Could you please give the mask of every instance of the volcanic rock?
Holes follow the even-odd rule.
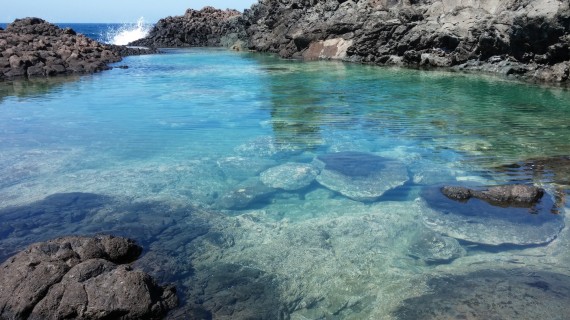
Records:
[[[72,236],[34,244],[23,251],[10,258],[0,266],[0,318],[5,319],[108,319],[112,318],[129,319],[159,319],[165,316],[168,311],[177,305],[176,290],[172,287],[161,287],[146,273],[134,270],[126,264],[137,259],[143,249],[131,240],[112,236],[84,237]]]
[[[348,1],[330,0],[313,1],[299,0],[261,0],[241,15],[235,10],[222,11],[207,7],[200,11],[188,10],[184,16],[166,18],[159,21],[148,38],[132,43],[138,45],[161,47],[206,46],[246,47],[251,50],[276,53],[285,58],[332,59],[383,65],[392,64],[414,67],[451,67],[457,70],[470,70],[497,73],[514,77],[549,82],[567,82],[570,75],[570,4],[564,0],[511,0],[507,1],[489,0],[459,1],[428,0],[416,1],[394,0],[352,0]]]
[[[546,81],[561,82],[568,81],[570,60],[569,40],[570,36],[570,6],[567,0],[512,0],[508,1],[484,0],[454,2],[437,0],[411,1],[398,0],[394,1],[381,0],[349,1],[326,0],[322,1],[288,0],[276,1],[262,0],[244,12],[244,19],[247,23],[248,47],[253,50],[278,53],[281,57],[340,59],[348,61],[378,64],[396,64],[417,67],[455,67],[462,70],[478,70]]]
[[[505,185],[501,186],[496,186],[480,191],[458,186],[444,186],[441,190],[444,195],[451,199],[461,201],[466,201],[473,197],[487,202],[493,205],[503,207],[508,207],[512,206],[517,207],[525,207],[529,208],[537,204],[544,194],[544,190],[535,186],[521,185]]]
[[[39,18],[25,18],[16,20],[7,26],[6,30],[0,31],[0,80],[21,77],[43,77],[59,75],[92,73],[109,69],[108,64],[120,61],[122,56],[138,54],[151,53],[151,51],[138,48],[127,48],[123,46],[105,45],[79,34],[68,28],[62,29]]]
[[[164,47],[186,47],[209,46],[217,47],[222,46],[229,47],[235,45],[240,46],[238,41],[245,38],[245,24],[241,19],[241,12],[234,10],[219,10],[209,6],[199,10],[188,9],[183,16],[168,17],[158,21],[149,33],[147,37],[134,41],[129,45],[159,48]]]

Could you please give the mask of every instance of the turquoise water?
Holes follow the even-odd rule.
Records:
[[[162,281],[176,283],[185,304],[172,317],[199,311],[214,318],[371,319],[405,318],[397,309],[411,299],[428,293],[430,280],[453,275],[463,276],[489,270],[547,270],[569,277],[570,241],[564,209],[569,164],[531,166],[536,159],[559,159],[570,154],[570,91],[520,83],[484,76],[385,68],[330,62],[287,61],[264,55],[201,49],[189,49],[129,58],[118,64],[130,66],[90,76],[0,83],[0,223],[0,257],[5,257],[29,243],[62,235],[109,233],[130,236],[143,244],[146,253],[137,264]],[[551,229],[539,228],[540,222],[505,226],[492,221],[476,236],[462,225],[429,226],[434,213],[422,198],[426,188],[441,184],[498,185],[515,181],[533,183],[546,189],[548,199],[561,209]],[[323,164],[318,158],[329,154],[346,156],[355,166],[339,178],[334,163]],[[308,177],[307,184],[294,180],[307,173],[305,165],[320,177]],[[387,190],[369,197],[367,188]],[[511,231],[519,236],[516,241],[503,239]],[[347,167],[345,160],[334,158],[342,167]]]

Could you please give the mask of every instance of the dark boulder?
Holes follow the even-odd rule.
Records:
[[[161,287],[147,274],[141,271],[133,270],[126,264],[136,260],[143,250],[130,239],[109,236],[87,237],[77,237],[73,236],[34,244],[4,262],[0,267],[0,318],[5,319],[141,319],[159,319],[165,316],[168,311],[177,305],[177,297],[174,287]]]
[[[544,195],[544,190],[534,186],[514,184],[516,185],[511,185],[496,186],[483,190],[476,190],[458,186],[444,186],[441,190],[444,195],[451,199],[461,201],[466,201],[473,197],[485,201],[490,204],[502,207],[525,207],[530,208],[537,204]]]
[[[471,192],[471,189],[465,187],[453,186],[444,186],[441,190],[444,195],[451,199],[459,201],[464,201],[468,200],[473,196]]]

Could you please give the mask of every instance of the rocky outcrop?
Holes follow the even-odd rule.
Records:
[[[409,0],[286,0],[280,1],[262,0],[243,14],[247,22],[248,46],[253,50],[279,53],[281,57],[314,58],[332,58],[364,63],[405,65],[415,67],[453,67],[457,69],[486,71],[556,82],[567,81],[570,68],[570,10],[568,1],[558,0],[511,0],[507,1],[491,0],[466,0],[462,1],[432,0],[413,1]]]
[[[463,0],[459,1],[435,0],[261,0],[240,16],[237,11],[222,11],[207,7],[200,11],[188,10],[184,16],[161,19],[147,38],[132,44],[158,47],[223,46],[240,48],[244,44],[250,50],[278,53],[283,58],[330,59],[384,65],[400,65],[414,67],[441,67],[497,73],[523,78],[551,82],[567,82],[570,72],[570,4],[564,0]]]
[[[31,245],[25,250],[10,258],[0,266],[0,319],[159,319],[165,316],[168,311],[177,305],[176,290],[172,287],[161,287],[146,273],[132,269],[126,264],[137,259],[143,249],[128,239],[108,236],[92,237],[67,237]]]
[[[184,47],[225,46],[227,47],[235,45],[241,39],[245,39],[245,24],[239,11],[233,10],[219,10],[212,7],[206,7],[201,10],[188,9],[184,15],[164,18],[158,21],[147,37],[133,42],[130,45],[160,48],[161,47]]]
[[[120,61],[122,56],[147,53],[151,52],[143,49],[129,48],[121,46],[105,45],[79,34],[68,28],[62,29],[39,18],[27,18],[16,20],[7,26],[6,30],[0,31],[0,80],[21,77],[43,77],[67,74],[77,74],[92,73],[109,69],[108,64]]]

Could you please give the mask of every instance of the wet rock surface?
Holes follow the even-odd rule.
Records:
[[[188,9],[183,16],[168,17],[160,20],[157,22],[147,37],[134,41],[129,45],[159,48],[164,47],[171,47],[224,46],[229,47],[235,45],[239,48],[240,46],[238,42],[245,37],[245,28],[239,11],[233,10],[221,10],[210,7],[206,7],[201,10]]]
[[[168,311],[178,304],[175,287],[161,287],[146,273],[132,269],[126,264],[136,260],[142,252],[142,248],[129,239],[109,236],[96,237],[67,237],[31,245],[25,250],[8,259],[0,267],[0,317],[8,319],[62,319],[66,318],[85,319],[107,319],[111,318],[132,319],[159,319],[165,316]]]
[[[152,53],[149,50],[102,44],[86,37],[68,28],[62,29],[39,18],[25,18],[16,20],[7,26],[6,30],[0,31],[0,80],[27,77],[44,77],[60,75],[92,73],[110,69],[109,64],[120,61],[123,56],[130,55]]]
[[[500,245],[504,244],[525,245],[535,245],[548,243],[555,239],[565,225],[563,215],[551,212],[554,204],[550,196],[545,196],[532,206],[519,206],[503,207],[491,204],[475,197],[465,197],[469,189],[453,187],[455,198],[465,198],[464,202],[453,200],[442,194],[442,186],[429,186],[422,191],[422,197],[426,203],[426,207],[422,214],[426,226],[437,232],[462,240],[487,245]]]
[[[409,179],[406,167],[402,163],[368,153],[348,151],[328,154],[317,157],[315,166],[322,168],[321,172],[316,179],[319,183],[329,189],[340,193],[345,196],[358,201],[373,201],[379,198],[387,191],[405,184]]]
[[[566,319],[570,313],[570,307],[567,302],[570,298],[570,277],[567,275],[541,271],[521,269],[523,270],[498,270],[478,271],[465,275],[439,278],[433,279],[428,283],[433,293],[415,298],[405,300],[402,305],[394,314],[397,319],[526,319]]]
[[[472,198],[476,198],[484,201],[492,205],[503,207],[520,207],[531,208],[537,204],[544,195],[544,190],[535,186],[523,185],[504,185],[502,186],[495,186],[482,190],[478,190],[457,186],[444,186],[441,190],[444,195],[451,199],[461,201],[467,201]]]

